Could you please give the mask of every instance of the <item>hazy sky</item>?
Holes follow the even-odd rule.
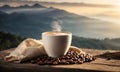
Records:
[[[50,1],[59,2],[81,2],[92,3],[96,3],[109,4],[115,4],[120,0],[37,0],[40,1],[47,1],[52,2]]]
[[[54,2],[80,2],[91,3],[104,4],[112,4],[117,5],[115,4],[120,4],[120,0],[0,0],[1,1],[41,1]]]

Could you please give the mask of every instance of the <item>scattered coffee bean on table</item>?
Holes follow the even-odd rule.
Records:
[[[53,65],[66,64],[81,64],[85,62],[89,62],[95,60],[95,58],[89,54],[81,54],[76,51],[69,50],[67,53],[67,54],[57,58],[53,58],[46,55],[43,55],[35,59],[31,60],[31,63],[34,63],[40,65]]]

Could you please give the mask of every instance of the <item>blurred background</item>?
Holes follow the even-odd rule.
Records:
[[[62,0],[59,1],[55,0],[0,0],[0,50],[3,50],[16,47],[21,41],[27,38],[41,39],[41,33],[46,31],[50,31],[54,30],[52,29],[54,24],[59,26],[58,27],[62,30],[60,31],[68,31],[73,33],[73,36],[72,45],[84,48],[99,49],[109,49],[120,50],[120,0],[70,0],[72,1]]]

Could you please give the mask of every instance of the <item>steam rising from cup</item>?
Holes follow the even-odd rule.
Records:
[[[62,22],[62,21],[55,18],[53,22],[51,23],[52,31],[44,32],[42,34],[42,39],[45,50],[48,55],[49,56],[55,58],[65,55],[68,51],[71,45],[72,37],[72,33],[68,32],[63,32],[62,30],[62,26],[61,28],[62,24],[61,26]]]
[[[52,31],[58,32],[62,31],[62,26],[61,28],[62,21],[58,20],[54,20],[56,21],[53,21],[51,25],[52,29]]]

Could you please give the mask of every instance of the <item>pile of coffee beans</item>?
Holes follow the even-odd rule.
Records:
[[[65,64],[81,64],[85,62],[89,62],[95,60],[95,58],[89,54],[81,54],[76,51],[69,50],[67,53],[67,54],[57,58],[53,58],[46,55],[41,56],[36,59],[31,60],[31,63],[36,63],[40,65],[52,65]]]

